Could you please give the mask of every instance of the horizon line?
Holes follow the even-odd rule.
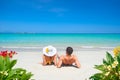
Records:
[[[75,32],[77,33],[73,32],[57,32],[59,33],[53,32],[0,32],[1,35],[1,33],[8,34],[120,34],[120,32],[115,32],[117,33],[113,32],[115,33],[109,32],[97,32],[99,33],[93,32],[94,33],[88,32]]]

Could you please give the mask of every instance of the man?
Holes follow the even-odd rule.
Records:
[[[57,66],[59,68],[63,65],[71,65],[76,64],[73,66],[77,66],[75,67],[80,68],[80,64],[77,57],[74,55],[72,55],[73,51],[72,47],[67,47],[66,51],[66,55],[62,55],[59,60]]]

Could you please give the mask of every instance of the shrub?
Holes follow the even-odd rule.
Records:
[[[103,59],[103,64],[99,65],[95,65],[95,68],[99,70],[100,71],[102,72],[98,73],[97,73],[91,76],[90,79],[93,80],[120,80],[120,52],[116,54],[118,55],[116,56],[115,54],[115,57],[112,57],[112,55],[110,53],[106,52],[106,59],[107,60]]]
[[[27,72],[25,69],[19,68],[14,68],[13,70],[13,68],[17,62],[17,60],[10,60],[10,57],[9,56],[3,57],[5,56],[0,56],[0,80],[29,80],[33,74],[31,72]]]

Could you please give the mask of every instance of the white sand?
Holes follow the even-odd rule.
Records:
[[[90,51],[91,50],[87,51],[80,51],[74,52],[75,56],[76,54],[81,64],[81,68],[80,69],[73,67],[67,67],[55,68],[57,67],[53,65],[51,66],[43,66],[40,64],[38,63],[42,62],[42,53],[40,52],[18,52],[18,54],[13,57],[13,59],[17,59],[18,60],[16,66],[14,67],[21,67],[26,69],[34,74],[34,76],[32,76],[32,79],[39,80],[88,80],[91,75],[99,71],[97,71],[97,70],[93,68],[95,64],[100,64],[102,63],[102,59],[106,57],[105,56],[106,50],[102,50],[94,51],[96,50],[92,51],[94,50]],[[60,51],[62,52],[58,52],[59,55],[64,54],[66,53],[64,52]],[[108,52],[112,53],[112,51],[110,51]]]

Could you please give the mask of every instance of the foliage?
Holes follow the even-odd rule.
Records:
[[[101,73],[97,73],[90,77],[91,80],[120,80],[120,51],[117,55],[117,57],[115,54],[115,57],[112,57],[112,55],[110,53],[106,52],[106,59],[107,60],[103,59],[103,64],[99,65],[95,65],[95,68],[99,70],[100,72]]]
[[[0,80],[29,80],[33,74],[30,73],[32,72],[28,72],[24,69],[20,68],[14,68],[13,70],[13,68],[17,62],[17,60],[12,60],[8,57],[10,56],[3,57],[5,56],[0,56]]]

